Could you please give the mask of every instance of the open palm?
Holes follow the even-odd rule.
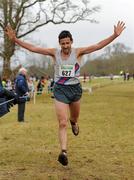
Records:
[[[125,28],[125,23],[122,21],[118,21],[117,25],[115,26],[114,27],[114,32],[116,36],[119,36]]]

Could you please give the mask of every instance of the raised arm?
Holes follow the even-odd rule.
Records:
[[[120,35],[125,28],[125,23],[121,21],[121,23],[119,20],[116,26],[114,26],[114,31],[112,35],[96,44],[86,47],[80,48],[77,49],[78,58],[79,57],[85,54],[89,54],[90,53],[98,50],[103,48],[104,47],[109,44]]]
[[[14,30],[9,26],[7,26],[5,30],[5,32],[8,36],[10,39],[11,40],[13,41],[20,46],[30,51],[41,54],[46,55],[48,55],[54,57],[55,51],[55,49],[53,48],[45,48],[37,47],[29,43],[23,41],[17,38]]]

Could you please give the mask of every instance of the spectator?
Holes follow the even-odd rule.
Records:
[[[126,73],[126,80],[128,81],[130,79],[130,75],[128,71]]]
[[[27,79],[26,80],[27,70],[24,68],[20,68],[19,71],[19,73],[17,77],[16,76],[15,85],[15,92],[17,93],[19,101],[18,104],[18,121],[20,122],[24,122],[24,116],[25,110],[26,98],[23,96],[27,96],[29,95],[28,90],[29,92],[28,88]]]
[[[35,89],[33,80],[30,78],[28,78],[28,84],[29,94],[30,98],[33,98]]]
[[[17,103],[17,99],[16,94],[12,91],[10,91],[4,88],[2,84],[1,77],[0,79],[0,117],[1,117],[10,111],[10,109],[13,105]]]
[[[84,82],[85,84],[86,81],[86,74],[85,72],[83,76]]]
[[[37,92],[38,96],[40,94],[42,94],[45,84],[45,82],[44,78],[45,80],[44,76],[42,76],[37,85]]]
[[[54,98],[53,92],[54,84],[54,79],[50,79],[49,81],[48,88],[48,93],[51,93],[51,98]]]
[[[3,88],[7,87],[6,86],[6,80],[7,79],[3,78],[2,83]]]
[[[10,79],[9,78],[6,82],[6,89],[8,90],[12,90],[12,83]]]

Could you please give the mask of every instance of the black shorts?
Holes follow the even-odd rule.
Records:
[[[70,103],[78,101],[81,98],[82,94],[82,88],[80,82],[79,84],[71,85],[67,85],[55,84],[54,87],[54,95],[55,99],[66,104],[70,104]]]

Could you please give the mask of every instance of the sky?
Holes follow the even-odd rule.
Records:
[[[133,17],[134,13],[133,11],[134,5],[134,1],[132,0],[90,0],[91,7],[100,5],[101,9],[100,12],[92,14],[90,18],[95,18],[95,19],[100,22],[97,24],[91,23],[87,21],[81,21],[74,24],[63,24],[57,25],[49,24],[44,26],[37,30],[25,39],[26,40],[39,46],[44,47],[54,48],[59,46],[58,41],[58,37],[59,33],[63,30],[69,30],[73,36],[73,47],[83,47],[91,45],[96,43],[106,38],[111,35],[112,35],[114,29],[114,25],[116,25],[119,20],[124,21],[126,25],[126,28],[121,35],[115,40],[111,43],[117,43],[117,42],[125,44],[125,46],[130,48],[132,53],[133,51],[134,53],[134,26]],[[18,55],[12,58],[15,60],[16,65],[24,60],[27,64],[27,55],[31,56],[31,58],[33,58],[33,53],[27,52],[29,51],[23,49],[24,53],[23,52],[20,56],[21,52],[19,49],[19,53],[15,53]],[[102,54],[103,53],[103,49],[98,51],[91,54],[91,58]],[[36,54],[34,54],[35,57],[38,58]],[[86,57],[85,59],[83,62],[86,62]]]
[[[134,51],[134,28],[133,15],[134,1],[132,0],[91,0],[90,2],[91,6],[96,6],[100,5],[101,9],[100,12],[91,15],[91,19],[93,17],[99,22],[98,24],[94,24],[86,21],[76,22],[78,23],[68,25],[66,24],[57,25],[49,24],[41,28],[32,35],[34,35],[34,39],[41,42],[49,47],[57,47],[58,45],[58,40],[57,38],[59,33],[63,30],[68,30],[72,33],[74,41],[73,47],[78,47],[87,46],[96,43],[104,39],[109,36],[113,33],[114,25],[117,24],[118,20],[124,21],[126,25],[126,29],[125,30],[114,42],[114,43],[119,42],[123,43],[127,46],[131,48],[131,51]]]

